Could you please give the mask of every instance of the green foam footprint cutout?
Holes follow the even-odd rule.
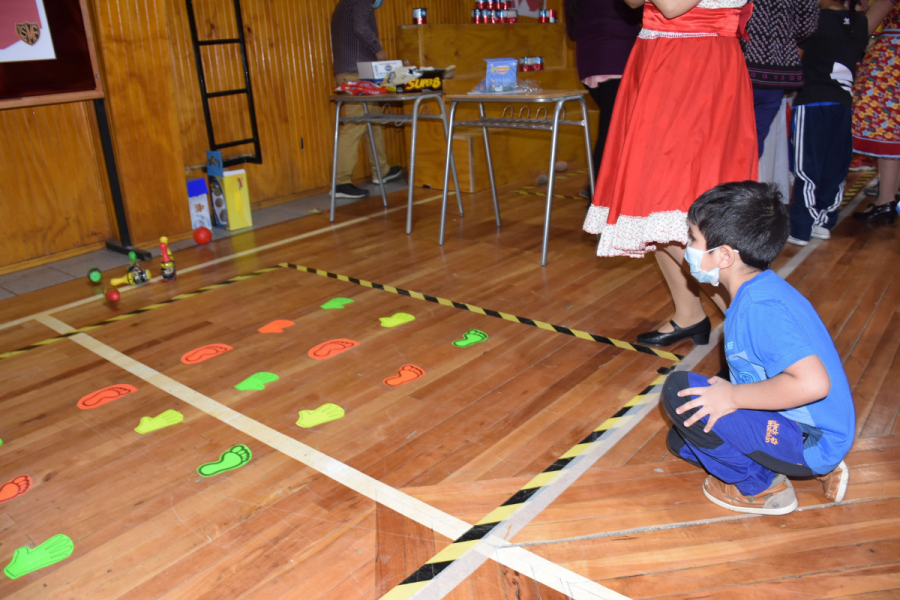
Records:
[[[299,418],[296,424],[303,428],[309,428],[342,418],[346,412],[339,406],[331,403],[327,403],[313,410],[305,410],[299,411]]]
[[[252,457],[252,452],[247,446],[242,445],[236,445],[221,454],[218,461],[204,464],[197,468],[197,473],[203,477],[211,477],[227,471],[236,469],[248,463]]]
[[[452,342],[455,347],[466,348],[485,341],[489,338],[488,334],[480,330],[473,329],[466,332],[462,339],[456,340]]]
[[[380,320],[382,327],[390,328],[402,325],[414,321],[415,317],[407,313],[397,313],[392,316],[380,318]]]
[[[260,391],[265,389],[265,384],[279,380],[279,376],[273,373],[265,372],[258,372],[234,386],[237,389],[241,391],[248,391],[253,390]]]
[[[35,548],[21,547],[15,550],[11,561],[4,570],[7,577],[15,579],[68,558],[74,552],[74,543],[69,537],[63,534],[57,534]]]
[[[334,298],[328,301],[324,304],[319,307],[327,310],[343,309],[345,305],[355,302],[352,299],[339,297],[340,298]]]

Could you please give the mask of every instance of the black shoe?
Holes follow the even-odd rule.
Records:
[[[360,199],[369,197],[370,193],[369,191],[358,187],[352,184],[342,184],[335,187],[335,197],[339,198]]]
[[[401,177],[402,173],[402,168],[399,166],[395,166],[390,168],[386,175],[385,174],[383,178],[383,182],[386,183],[397,179]],[[380,183],[377,177],[373,177],[373,183],[376,184]]]
[[[711,322],[707,316],[702,321],[692,326],[684,328],[679,327],[674,321],[669,321],[675,330],[672,332],[664,333],[657,330],[650,332],[641,334],[637,336],[637,343],[642,345],[658,347],[659,346],[668,346],[688,338],[692,338],[693,343],[697,345],[703,345],[708,344],[711,330]]]
[[[883,205],[870,204],[865,210],[852,213],[855,219],[866,221],[873,221],[884,216],[889,224],[893,223],[897,216],[897,209],[898,201],[895,200]]]

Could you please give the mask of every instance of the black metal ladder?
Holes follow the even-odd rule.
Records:
[[[186,0],[188,17],[195,57],[210,150],[218,150],[252,143],[254,147],[254,154],[237,156],[223,160],[223,167],[249,162],[258,164],[262,164],[262,158],[247,56],[240,0],[234,0],[235,19],[238,37],[234,38],[207,40],[199,40],[193,5],[193,0]],[[239,44],[244,77],[244,87],[239,89],[211,92],[207,91],[201,51],[202,46]],[[216,142],[209,105],[209,98],[246,94],[252,137],[244,139],[220,143]]]

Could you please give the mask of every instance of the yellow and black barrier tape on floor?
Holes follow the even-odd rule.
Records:
[[[363,286],[442,305],[535,327],[541,329],[565,334],[586,340],[614,346],[626,350],[652,355],[678,363],[684,357],[680,355],[650,347],[619,340],[582,331],[493,310],[483,308],[470,304],[457,302],[418,292],[405,290],[388,285],[381,284],[290,263],[280,263],[279,266]]]
[[[870,172],[864,172],[854,183],[854,184],[845,188],[844,194],[841,205],[842,208],[855,198],[871,181],[875,177],[876,173],[874,170]]]
[[[544,488],[562,477],[576,458],[587,453],[611,431],[621,426],[631,418],[630,413],[653,398],[651,392],[655,386],[664,382],[666,377],[676,366],[659,369],[659,375],[653,382],[582,440],[563,454],[551,465],[532,479],[505,502],[486,516],[428,561],[421,567],[382,597],[381,600],[405,600],[426,586],[432,580],[505,521],[521,509]]]
[[[222,282],[205,286],[194,291],[177,295],[169,299],[162,301],[125,313],[114,316],[95,324],[81,327],[69,333],[40,341],[16,350],[0,353],[0,360],[19,355],[34,349],[49,345],[66,339],[78,333],[86,333],[97,329],[103,326],[130,318],[134,316],[166,306],[178,301],[194,297],[203,293],[224,287],[231,284],[273,271],[280,267],[269,267],[247,274],[237,276]]]

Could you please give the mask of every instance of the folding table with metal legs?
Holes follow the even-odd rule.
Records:
[[[547,264],[547,259],[559,125],[582,126],[584,133],[588,172],[593,174],[592,151],[587,110],[585,99],[586,91],[543,91],[530,94],[493,94],[449,95],[445,98],[451,102],[447,139],[451,140],[455,127],[481,127],[484,136],[487,165],[497,226],[500,227],[500,216],[488,132],[488,128],[522,129],[552,131],[550,158],[541,262],[542,267]],[[539,107],[534,118],[530,118],[530,107],[522,107],[515,118],[511,106],[505,107],[500,117],[486,118],[484,106],[486,102],[496,103],[501,102],[555,104],[552,123],[549,118],[547,107]],[[444,190],[442,204],[439,244],[443,246],[445,231],[448,178],[453,161],[452,144],[448,140],[444,179]],[[480,118],[472,121],[454,121],[457,108],[459,103],[478,103]],[[582,120],[578,121],[566,120],[564,105],[568,102],[579,102],[581,109]],[[594,181],[591,175],[590,180],[591,196],[594,191]],[[545,113],[541,119],[541,109]],[[508,108],[509,116],[505,116]]]
[[[388,207],[381,170],[378,162],[373,133],[372,124],[386,124],[402,125],[406,123],[412,124],[409,170],[409,185],[406,234],[410,234],[412,230],[412,218],[418,121],[423,119],[428,120],[439,120],[443,122],[445,136],[450,139],[445,105],[441,92],[424,92],[420,93],[392,94],[376,96],[364,96],[332,95],[331,100],[336,103],[336,110],[330,206],[330,221],[334,223],[336,200],[335,195],[339,132],[340,125],[350,123],[366,123],[371,155],[374,162],[384,206]],[[408,102],[413,101],[413,108],[411,114],[395,114],[385,111],[390,108],[385,104],[381,113],[370,114],[368,104],[375,102]],[[341,109],[344,103],[362,103],[365,115],[354,117],[341,117]],[[459,191],[459,187],[455,162],[451,156],[450,162],[460,215],[464,215]],[[426,105],[425,110],[420,112],[420,103],[428,100],[435,100],[440,108],[440,115],[428,114]],[[444,199],[447,194],[445,177]]]

